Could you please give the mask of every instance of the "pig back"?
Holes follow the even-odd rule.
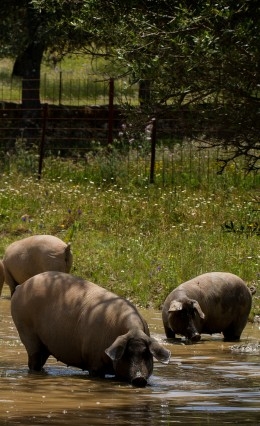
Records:
[[[54,271],[69,272],[72,266],[73,258],[69,245],[68,245],[57,237],[50,235],[35,235],[15,242],[9,245],[6,250],[3,261],[6,268],[15,281],[17,283],[21,284],[31,277],[39,273],[50,270]]]

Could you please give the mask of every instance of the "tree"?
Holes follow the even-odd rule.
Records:
[[[219,146],[227,148],[227,155],[222,160],[222,171],[228,162],[245,155],[247,171],[259,169],[259,146],[260,123],[259,117],[260,45],[259,23],[260,9],[257,1],[232,1],[222,0],[218,2],[204,1],[181,1],[177,3],[166,0],[154,1],[131,2],[130,11],[119,2],[113,2],[120,9],[114,28],[113,25],[114,14],[110,13],[103,30],[107,35],[114,50],[115,56],[136,80],[150,80],[150,106],[153,113],[158,112],[158,107],[167,105],[175,108],[192,107],[193,111],[200,111],[199,125],[193,124],[193,136],[198,137],[202,135],[205,146]],[[101,2],[103,11],[107,2]],[[113,32],[109,31],[113,26]]]
[[[60,1],[46,2],[50,7],[44,7],[45,2],[29,0],[2,0],[1,4],[0,13],[1,24],[0,27],[0,56],[5,57],[9,56],[15,59],[12,76],[22,77],[22,101],[23,109],[31,112],[37,110],[40,106],[40,72],[42,59],[45,52],[57,50],[60,57],[71,51],[81,45],[89,42],[90,35],[84,28],[84,36],[80,27],[73,22],[73,14],[75,10],[80,14],[80,8],[84,7],[86,10],[87,2],[81,1]]]
[[[246,157],[248,170],[259,169],[259,84],[260,46],[259,21],[260,10],[257,0],[221,0],[216,3],[209,0],[182,0],[175,2],[168,0],[131,0],[127,1],[117,0],[2,0],[0,36],[2,36],[0,47],[1,54],[11,54],[16,57],[14,72],[33,80],[33,70],[38,73],[43,51],[56,50],[61,57],[68,52],[77,51],[94,54],[102,50],[110,61],[115,61],[129,76],[132,82],[141,82],[141,87],[149,91],[144,107],[153,115],[166,108],[189,108],[198,113],[198,125],[193,123],[192,133],[196,138],[202,135],[205,146],[219,145],[227,148],[228,156],[223,161],[223,168],[230,159],[234,159],[242,155]]]

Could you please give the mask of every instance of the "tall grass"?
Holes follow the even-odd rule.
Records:
[[[246,177],[241,169],[230,168],[223,176],[217,176],[215,161],[202,167],[212,172],[198,175],[194,162],[181,169],[176,156],[174,166],[178,171],[176,181],[169,180],[167,173],[159,175],[160,159],[157,165],[157,179],[154,185],[149,184],[149,167],[144,167],[145,160],[149,165],[149,158],[139,157],[139,164],[133,152],[133,157],[114,155],[112,159],[105,157],[102,152],[88,159],[75,161],[49,157],[45,159],[43,176],[40,182],[32,171],[37,162],[37,156],[33,153],[23,155],[21,151],[19,157],[11,158],[8,166],[0,176],[0,258],[8,244],[20,238],[39,233],[56,235],[66,241],[71,241],[74,255],[74,264],[72,273],[87,278],[132,300],[139,305],[159,307],[170,290],[185,280],[207,271],[229,271],[242,277],[249,283],[259,284],[259,197],[257,177]],[[259,303],[256,298],[254,313],[260,312]],[[28,168],[28,157],[32,166]]]

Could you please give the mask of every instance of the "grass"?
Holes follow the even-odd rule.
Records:
[[[37,179],[37,158],[34,153],[20,153],[18,157],[11,158],[0,175],[0,258],[11,242],[33,234],[53,234],[66,241],[71,241],[74,258],[73,274],[84,277],[130,299],[139,306],[159,308],[169,292],[180,283],[199,274],[210,271],[228,271],[239,275],[249,284],[259,285],[259,196],[257,179],[244,176],[243,172],[231,167],[224,176],[216,176],[213,162],[206,169],[213,171],[210,177],[195,179],[191,170],[188,179],[185,170],[181,173],[177,162],[175,168],[179,177],[176,183],[164,180],[164,187],[159,179],[160,160],[157,166],[157,182],[153,185],[148,184],[147,171],[136,161],[129,161],[129,157],[106,159],[101,153],[86,162],[49,158],[45,159],[42,180]],[[260,314],[260,300],[254,297],[253,314]]]
[[[43,61],[41,69],[41,102],[44,103],[70,105],[101,105],[109,103],[109,77],[115,77],[115,102],[120,103],[124,102],[133,104],[138,102],[137,90],[136,86],[130,87],[127,79],[116,79],[120,71],[111,69],[111,66],[103,59],[99,59],[92,61],[87,57],[72,55],[67,57],[60,63],[54,66],[49,62]],[[2,101],[11,102],[21,102],[22,91],[20,78],[11,78],[13,61],[9,59],[2,59],[0,62],[0,97]]]
[[[138,305],[159,308],[169,292],[180,283],[201,273],[214,270],[231,272],[240,276],[249,284],[254,284],[259,287],[259,190],[259,176],[251,174],[245,177],[242,164],[231,164],[223,175],[218,176],[215,158],[177,147],[173,154],[162,149],[156,156],[155,185],[149,184],[149,158],[147,154],[133,151],[129,156],[122,156],[115,152],[108,156],[103,154],[102,150],[94,155],[88,154],[86,161],[75,161],[49,157],[45,159],[42,180],[37,179],[38,158],[36,153],[17,146],[18,157],[0,156],[0,258],[11,242],[33,234],[52,234],[72,243],[74,262],[72,273],[89,279],[130,299]],[[42,64],[42,102],[76,104],[107,103],[107,82],[103,82],[106,64],[94,64],[76,57],[68,58],[55,68]],[[5,59],[0,61],[1,99],[8,101],[19,101],[21,97],[21,85],[18,79],[9,80],[13,63]],[[125,101],[136,102],[135,93],[127,88],[127,82],[122,81],[123,86],[117,89]],[[257,295],[254,299],[252,314],[260,314],[260,301]],[[86,85],[82,85],[82,77],[93,79]],[[59,87],[62,74],[62,97],[60,98]]]

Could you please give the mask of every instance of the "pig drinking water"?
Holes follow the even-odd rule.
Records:
[[[170,293],[163,304],[162,313],[162,317],[165,331],[167,338],[175,338],[176,334],[183,335],[189,340],[197,342],[201,337],[201,333],[210,334],[222,332],[225,340],[229,341],[238,340],[247,322],[251,307],[252,301],[252,296],[250,291],[242,279],[233,274],[224,272],[209,272],[201,275],[181,284]]]
[[[70,366],[74,366],[88,371],[93,376],[103,376],[107,374],[113,374],[119,379],[125,380],[139,387],[144,387],[153,370],[153,357],[163,363],[168,363],[170,358],[170,352],[162,347],[156,340],[150,337],[147,324],[137,310],[135,306],[125,299],[114,294],[95,284],[65,273],[55,272],[46,272],[35,276],[16,288],[11,300],[11,313],[21,339],[28,353],[28,365],[31,370],[40,371],[50,355]]]

